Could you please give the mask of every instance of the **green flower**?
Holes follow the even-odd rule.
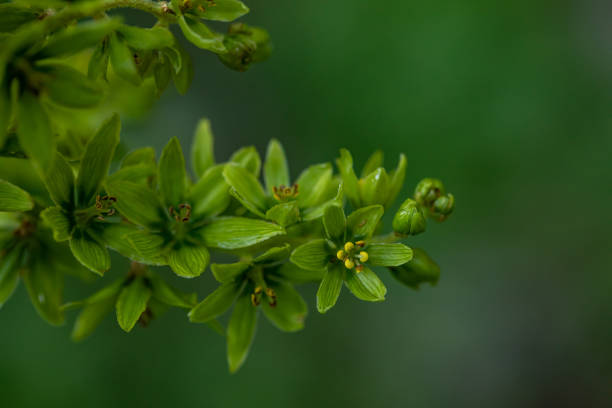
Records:
[[[301,221],[308,221],[316,219],[322,216],[325,208],[331,204],[341,203],[343,195],[342,188],[332,176],[332,169],[330,164],[313,165],[303,171],[294,184],[290,182],[289,171],[284,151],[280,143],[275,140],[271,140],[268,146],[264,170],[265,189],[258,180],[258,167],[251,171],[246,168],[237,164],[228,164],[223,173],[226,181],[231,187],[230,193],[247,209],[254,214],[277,223],[282,226],[288,226]]]
[[[336,304],[343,282],[357,298],[367,301],[383,301],[386,294],[386,287],[368,266],[398,266],[412,260],[412,249],[402,244],[373,242],[372,236],[385,210],[381,205],[372,205],[355,211],[346,218],[342,208],[338,206],[330,206],[326,209],[323,219],[325,238],[316,239],[299,246],[292,252],[290,260],[301,269],[325,272],[317,294],[317,307],[320,313],[324,313]]]
[[[170,286],[144,265],[133,262],[126,277],[115,281],[84,300],[64,305],[63,309],[82,308],[74,324],[71,336],[74,341],[80,341],[89,336],[108,314],[115,308],[117,322],[124,331],[130,332],[137,322],[146,327],[150,321],[165,312],[169,307],[192,308],[197,302],[197,295],[183,293]]]
[[[230,319],[227,331],[227,355],[230,372],[236,372],[244,362],[248,354],[255,332],[258,308],[260,308],[271,323],[282,331],[291,332],[302,330],[307,312],[306,303],[287,279],[287,273],[281,265],[290,254],[289,244],[279,247],[274,247],[255,257],[230,264],[213,264],[211,268],[215,277],[222,285],[189,312],[189,317],[192,322],[203,323],[209,322],[224,313],[235,303],[236,305]],[[313,279],[320,278],[319,274],[310,274]]]
[[[106,183],[106,188],[116,200],[114,206],[131,224],[122,223],[106,225],[101,234],[110,246],[126,256],[145,264],[169,265],[177,275],[188,278],[196,277],[203,273],[210,260],[208,248],[212,247],[232,250],[247,247],[285,233],[284,229],[276,224],[260,220],[238,217],[218,217],[230,204],[229,188],[222,175],[225,164],[215,165],[211,150],[212,141],[207,122],[203,122],[198,129],[194,150],[199,155],[194,162],[196,174],[202,174],[195,184],[190,183],[185,167],[185,161],[178,139],[172,138],[162,152],[157,169],[157,188],[134,178],[135,170],[142,166],[146,169],[148,164],[130,164],[111,176]]]
[[[363,168],[360,179],[357,178],[353,166],[353,159],[349,151],[345,149],[340,149],[340,157],[335,160],[342,179],[345,193],[353,209],[355,209],[376,204],[381,205],[387,208],[391,205],[401,190],[405,178],[406,162],[405,154],[400,154],[398,164],[395,170],[388,173],[383,166],[383,155],[381,151],[377,151],[372,154]]]

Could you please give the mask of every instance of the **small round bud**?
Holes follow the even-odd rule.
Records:
[[[415,235],[425,231],[426,227],[426,218],[421,207],[413,199],[409,198],[402,203],[400,208],[395,214],[392,225],[395,232],[404,235]]]
[[[425,178],[419,182],[415,190],[415,199],[417,203],[427,208],[431,208],[431,207],[437,198],[445,194],[445,190],[443,185],[441,181],[437,179],[429,178]]]
[[[262,29],[248,26],[243,23],[235,23],[230,26],[228,34],[224,38],[223,42],[228,52],[219,55],[219,59],[228,67],[239,71],[246,71],[252,62],[259,62],[267,59],[271,52],[271,47],[268,33]]]
[[[407,263],[398,267],[389,268],[391,271],[393,276],[400,282],[407,286],[418,289],[420,284],[424,282],[428,282],[433,286],[438,282],[440,271],[439,266],[428,255],[423,249],[413,248],[413,259]]]
[[[433,207],[432,213],[437,216],[440,221],[442,221],[451,214],[454,209],[454,197],[451,193],[440,197],[434,202]]]

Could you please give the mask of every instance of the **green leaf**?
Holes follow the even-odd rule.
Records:
[[[263,216],[267,209],[267,198],[261,185],[255,177],[244,168],[236,164],[228,163],[225,167],[223,174],[227,183],[232,187],[235,197],[248,209],[258,215]]]
[[[175,86],[179,94],[184,95],[187,91],[193,79],[194,73],[193,63],[189,53],[185,50],[176,42],[172,48],[168,48],[165,50],[174,50],[173,52],[169,52],[165,55],[171,55],[174,53],[180,56],[180,65],[178,70],[172,71],[172,74]]]
[[[132,48],[140,50],[158,50],[167,47],[171,47],[174,42],[174,38],[171,32],[167,28],[159,26],[155,26],[151,28],[142,28],[123,24],[118,29],[118,31],[125,42]]]
[[[354,295],[361,300],[375,302],[384,301],[387,290],[382,282],[375,273],[365,266],[361,272],[347,271],[345,280],[345,284]]]
[[[7,181],[0,179],[0,212],[21,212],[31,210],[34,205],[33,200],[27,192]]]
[[[81,341],[88,337],[100,324],[106,315],[110,314],[115,306],[117,296],[115,292],[115,295],[106,297],[97,302],[86,304],[77,317],[75,321],[71,335],[72,341]]]
[[[45,177],[44,179],[45,185],[53,201],[59,206],[68,209],[73,209],[75,204],[75,178],[72,169],[61,154],[56,152],[53,159],[51,166],[45,173]]]
[[[120,20],[115,17],[110,19],[103,19],[85,22],[79,24],[61,31],[56,35],[52,36],[46,45],[37,55],[37,59],[73,55],[85,49],[93,47],[102,41],[105,37],[118,28],[120,24]]]
[[[354,171],[352,157],[349,151],[345,149],[340,149],[340,156],[336,161],[340,174],[342,178],[346,195],[353,209],[361,207],[360,197],[359,192],[358,181]]]
[[[392,171],[389,175],[389,181],[388,196],[384,207],[389,207],[394,201],[401,190],[404,182],[407,163],[405,155],[400,153],[398,164],[395,170]]]
[[[272,237],[285,234],[285,229],[276,224],[260,220],[238,217],[220,217],[211,222],[200,230],[200,234],[206,246],[215,248],[230,249],[244,248],[266,240]]]
[[[230,203],[229,187],[223,176],[224,165],[217,165],[207,169],[197,182],[192,188],[189,194],[189,202],[192,203],[192,217],[201,218],[209,217],[220,214],[227,208]]]
[[[329,205],[325,210],[323,217],[323,222],[325,230],[329,239],[338,240],[344,241],[346,228],[346,218],[343,209],[339,206],[333,205]]]
[[[248,269],[252,265],[248,262],[235,262],[237,263],[225,264],[212,264],[211,267],[212,272],[216,280],[222,283],[230,282],[231,281],[238,276]]]
[[[162,152],[159,163],[159,172],[158,177],[159,183],[159,187],[167,207],[179,205],[181,203],[185,194],[186,184],[186,176],[184,156],[178,139],[174,136],[168,143]]]
[[[0,310],[4,303],[10,298],[18,284],[19,270],[22,257],[22,251],[19,249],[13,249],[0,257]]]
[[[383,166],[384,158],[384,153],[380,150],[376,150],[368,159],[362,170],[361,178],[364,178],[374,171],[378,168]]]
[[[118,114],[114,114],[112,117],[105,121],[96,134],[86,145],[85,152],[81,160],[81,164],[76,183],[77,201],[79,208],[85,208],[91,205],[94,201],[103,181],[107,175],[112,158],[116,147],[119,142],[119,136],[121,124]]]
[[[268,264],[277,262],[285,260],[290,254],[290,244],[286,244],[278,247],[273,247],[269,249],[262,254],[253,259],[253,263],[264,264]]]
[[[281,144],[275,139],[271,139],[268,145],[265,163],[264,166],[264,178],[266,187],[269,193],[273,194],[273,188],[283,186],[287,187],[290,183],[288,166],[284,150]]]
[[[205,323],[223,314],[229,309],[241,292],[244,286],[244,282],[227,282],[218,288],[208,296],[200,303],[191,310],[188,315],[191,322],[200,323]]]
[[[317,310],[321,313],[325,313],[335,305],[340,294],[345,273],[345,268],[339,264],[329,268],[325,274],[317,292]]]
[[[52,325],[61,325],[64,321],[64,316],[62,308],[61,310],[63,285],[62,276],[55,268],[49,267],[49,263],[42,259],[37,259],[32,262],[30,267],[22,276],[24,282],[28,291],[32,303],[41,317]]]
[[[223,36],[213,32],[204,24],[196,19],[187,15],[182,15],[178,17],[179,25],[186,39],[199,48],[211,51],[217,53],[223,53],[227,51],[223,43]]]
[[[227,354],[229,370],[232,373],[236,372],[242,365],[246,359],[255,333],[257,318],[256,308],[251,303],[249,296],[241,296],[237,301],[230,319],[227,331]]]
[[[290,202],[280,203],[270,208],[266,213],[265,217],[269,220],[273,221],[280,225],[284,227],[294,224],[298,222],[300,218],[300,213],[297,201],[288,201]]]
[[[327,199],[326,195],[329,186],[332,180],[333,169],[329,163],[313,165],[304,170],[296,181],[299,187],[298,201],[302,208],[312,207],[320,204]]]
[[[100,84],[89,78],[78,70],[64,64],[52,63],[46,63],[42,66],[49,78],[45,85],[46,93],[52,101],[60,105],[71,108],[86,108],[93,107],[99,104],[104,96],[104,89]]]
[[[301,295],[290,284],[281,282],[272,282],[269,286],[275,291],[276,297],[276,304],[273,306],[266,302],[262,302],[262,310],[269,321],[279,329],[286,332],[294,332],[303,329],[304,325],[304,321],[307,314],[307,306]]]
[[[155,150],[151,147],[144,147],[132,151],[127,154],[123,159],[121,165],[121,169],[132,166],[147,165],[155,165]]]
[[[109,38],[109,47],[110,61],[117,76],[135,85],[140,85],[142,81],[131,50],[123,41],[118,38],[117,34],[112,34]]]
[[[286,262],[279,267],[276,271],[276,274],[280,276],[284,280],[294,283],[299,283],[314,282],[321,281],[326,272],[326,269],[314,270],[314,271],[303,269],[294,264],[290,262]]]
[[[214,5],[210,6],[211,3],[201,2],[203,5],[203,10],[195,9],[198,16],[204,19],[225,22],[230,22],[248,13],[249,9],[245,4],[238,0],[215,0]]]
[[[190,295],[181,292],[175,288],[169,285],[161,278],[155,274],[151,274],[149,277],[152,283],[152,294],[154,298],[163,303],[170,306],[185,308],[190,309],[196,305],[197,301],[197,295],[194,293]]]
[[[142,313],[146,310],[147,304],[152,294],[151,290],[144,282],[143,277],[138,277],[121,291],[116,304],[116,310],[117,320],[121,328],[126,332],[130,332],[139,319]]]
[[[61,207],[54,206],[56,207],[49,207],[40,213],[41,218],[46,222],[53,231],[53,236],[56,241],[60,242],[68,240],[71,238],[74,225],[73,223]]]
[[[347,227],[350,234],[353,238],[369,238],[374,232],[384,212],[382,205],[372,205],[372,206],[360,208],[352,213],[347,217]]]
[[[109,194],[117,198],[117,202],[113,205],[122,215],[132,222],[143,226],[154,227],[163,223],[162,215],[164,211],[160,203],[157,195],[147,187],[136,183],[120,180],[109,180],[106,184],[106,189]]]
[[[76,230],[69,242],[70,248],[76,259],[83,265],[92,271],[102,276],[110,267],[110,257],[107,249],[90,235],[85,231]]]
[[[384,168],[378,168],[369,174],[366,178],[359,180],[359,188],[362,206],[367,206],[377,204],[385,204],[388,196],[388,176]]]
[[[53,158],[55,147],[51,125],[47,114],[43,107],[37,98],[29,92],[25,92],[19,99],[18,111],[19,123],[18,131],[19,143],[28,156],[34,163],[38,171],[42,173],[49,168]]]
[[[200,275],[205,271],[210,259],[210,255],[207,249],[202,246],[198,247],[185,244],[170,251],[168,258],[168,263],[174,272],[181,277],[190,278],[196,277]]]
[[[413,252],[412,249],[401,243],[372,243],[367,246],[366,250],[368,254],[368,263],[374,266],[397,266],[402,265],[411,260],[413,256]]]
[[[301,245],[294,249],[290,257],[291,262],[303,269],[315,271],[323,270],[328,264],[330,259],[330,250],[325,239],[316,239]]]
[[[198,123],[194,137],[192,148],[192,158],[193,170],[197,177],[202,177],[207,169],[208,169],[215,164],[214,153],[214,140],[209,119],[201,119]]]
[[[252,145],[248,147],[244,147],[235,152],[230,158],[230,162],[236,163],[243,167],[249,172],[256,178],[258,178],[261,166],[261,159],[257,151]]]

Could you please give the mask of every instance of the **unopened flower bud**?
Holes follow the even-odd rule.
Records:
[[[426,252],[421,249],[413,248],[413,259],[407,263],[398,267],[389,268],[396,279],[405,285],[418,290],[420,283],[427,282],[433,286],[437,284],[439,278],[440,272],[439,266],[428,256]]]
[[[440,197],[434,202],[432,211],[433,215],[437,216],[440,221],[442,221],[451,214],[454,209],[454,197],[451,193]]]
[[[409,198],[402,203],[400,208],[395,214],[392,225],[395,232],[404,235],[415,235],[425,231],[426,227],[426,218],[421,207],[413,199]]]
[[[365,177],[359,180],[359,189],[362,207],[363,206],[378,204],[385,204],[388,194],[389,189],[388,184],[388,176],[386,170],[380,166]]]
[[[228,53],[219,54],[219,58],[226,66],[239,71],[246,71],[252,62],[259,62],[267,59],[271,52],[271,47],[268,33],[262,29],[248,26],[243,23],[235,23],[230,26],[228,34],[225,37],[223,41]]]
[[[431,208],[435,201],[441,196],[445,194],[445,190],[443,185],[441,181],[437,179],[429,178],[425,178],[419,182],[415,190],[415,199],[417,203],[427,208]]]

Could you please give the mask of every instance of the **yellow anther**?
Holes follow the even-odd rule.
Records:
[[[356,242],[356,245],[360,247],[364,247],[365,245],[365,241],[361,240],[360,240]]]
[[[266,291],[267,296],[271,297],[275,297],[276,295],[273,289],[271,288],[267,288]]]
[[[345,251],[348,252],[352,251],[354,249],[354,245],[351,241],[345,243],[344,248]]]
[[[261,286],[257,286],[254,290],[254,293],[257,294],[261,293],[262,292],[262,288]]]
[[[367,262],[367,261],[369,257],[368,253],[364,251],[361,251],[359,254],[359,258],[361,262]]]
[[[347,269],[351,269],[355,267],[355,264],[353,260],[349,258],[344,261],[344,264]]]
[[[343,250],[339,250],[336,255],[339,260],[344,260],[346,256],[345,252]]]

